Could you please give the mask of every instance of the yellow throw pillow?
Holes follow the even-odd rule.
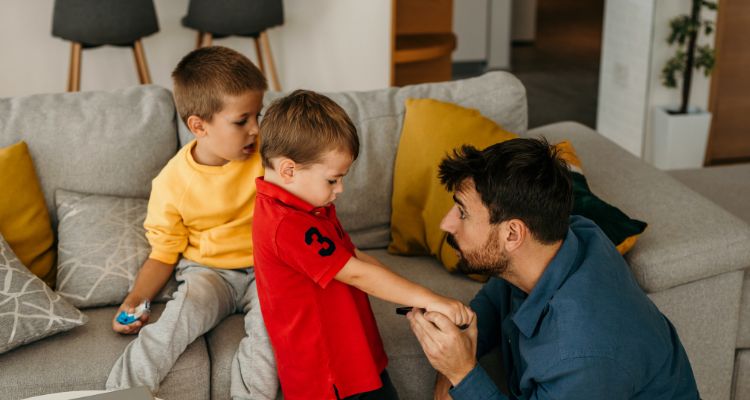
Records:
[[[3,193],[0,197],[0,232],[19,259],[32,273],[47,283],[50,287],[54,287],[56,274],[55,261],[54,237],[51,229],[49,217],[45,202],[26,143],[20,142],[8,147],[0,148],[0,185],[3,189]]]
[[[458,260],[456,253],[446,242],[447,235],[439,227],[441,220],[453,205],[452,195],[440,184],[438,176],[438,165],[445,156],[466,143],[481,149],[496,143],[519,137],[505,130],[489,119],[481,115],[479,111],[431,99],[407,99],[405,103],[405,116],[394,168],[394,188],[392,200],[391,239],[388,249],[391,254],[410,255],[434,255],[451,272],[455,270]],[[482,279],[479,275],[472,278]]]

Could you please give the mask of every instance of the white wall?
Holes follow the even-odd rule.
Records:
[[[535,40],[536,34],[536,28],[537,0],[513,0],[512,6],[513,10],[511,39],[514,41],[530,42]]]
[[[490,0],[490,17],[488,50],[487,69],[503,69],[508,70],[511,66],[511,37],[512,4],[511,0]]]
[[[488,0],[453,0],[453,29],[457,37],[457,47],[452,56],[452,61],[457,62],[486,61],[487,57],[487,46]]]
[[[352,1],[348,0],[284,0],[285,12],[285,25],[268,31],[282,87],[285,91],[301,87],[321,91],[366,90],[385,87],[389,84],[390,63],[391,0]],[[51,36],[53,0],[2,0],[0,13],[0,98],[38,93],[65,91],[67,84],[70,43]],[[180,58],[195,47],[196,32],[181,26],[180,19],[186,14],[188,0],[155,0],[161,31],[143,40],[144,47],[153,83],[171,88],[170,73]],[[102,47],[84,51],[82,59],[81,90],[105,90],[130,86],[138,83],[132,51],[126,48]],[[254,45],[250,38],[227,38],[214,42],[237,49],[255,61]]]
[[[597,118],[597,131],[632,153],[640,157],[642,152],[644,126],[646,119],[646,102],[649,90],[650,54],[653,25],[653,2],[658,0],[607,0],[605,4],[604,26],[600,72]]]
[[[453,62],[466,62],[487,61],[487,69],[510,69],[511,61],[511,23],[513,10],[511,0],[453,0],[453,29],[457,37],[457,47],[452,56]]]
[[[662,85],[660,75],[665,62],[674,54],[675,48],[665,43],[669,33],[669,21],[677,15],[690,13],[690,2],[683,0],[607,0],[605,4],[605,14],[600,75],[597,121],[597,130],[637,156],[650,160],[652,147],[651,117],[655,106],[676,105],[680,102],[680,89],[667,89]],[[710,80],[699,73],[694,73],[690,104],[705,109],[708,101]],[[715,13],[705,12],[704,17],[715,20]],[[713,37],[702,39],[701,43],[713,43]]]

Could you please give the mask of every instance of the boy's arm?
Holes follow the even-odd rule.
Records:
[[[146,299],[151,300],[155,297],[164,286],[171,276],[174,269],[175,264],[168,264],[154,259],[149,258],[144,263],[137,275],[133,288],[125,299],[115,315],[112,322],[112,327],[115,332],[126,334],[136,334],[148,320],[148,313],[144,314],[140,319],[130,324],[126,325],[119,324],[116,320],[116,316],[122,311],[133,312],[136,307]]]
[[[364,262],[380,266],[385,267],[385,265],[379,261],[379,260],[372,256],[356,248],[355,249],[355,257]]]
[[[356,256],[351,258],[333,278],[339,281],[351,285],[375,297],[398,304],[402,304],[442,313],[459,325],[468,325],[473,320],[473,313],[463,304],[457,300],[441,296],[422,286],[412,282],[391,271],[380,264],[369,263],[361,260]],[[357,256],[365,253],[354,251]]]

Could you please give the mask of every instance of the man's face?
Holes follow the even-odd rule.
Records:
[[[509,258],[503,247],[503,241],[501,236],[502,224],[491,224],[489,210],[482,202],[472,180],[468,179],[454,195],[455,204],[441,222],[440,228],[448,233],[447,241],[457,252],[459,256],[458,268],[464,273],[475,273],[499,276],[506,272],[509,266]]]

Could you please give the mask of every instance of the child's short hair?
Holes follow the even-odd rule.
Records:
[[[303,166],[318,163],[327,151],[340,150],[349,152],[354,160],[359,156],[359,141],[356,128],[346,112],[337,104],[329,98],[321,94],[306,90],[296,90],[290,94],[273,102],[267,110],[261,124],[260,151],[264,167],[271,168],[270,159],[281,156],[286,157]]]
[[[177,110],[182,120],[187,124],[187,118],[191,115],[195,115],[207,121],[211,120],[212,116],[223,108],[223,97],[229,95],[233,96],[240,95],[248,91],[266,91],[268,82],[261,72],[248,58],[234,50],[220,46],[211,46],[197,49],[184,56],[173,71],[174,95]]]

